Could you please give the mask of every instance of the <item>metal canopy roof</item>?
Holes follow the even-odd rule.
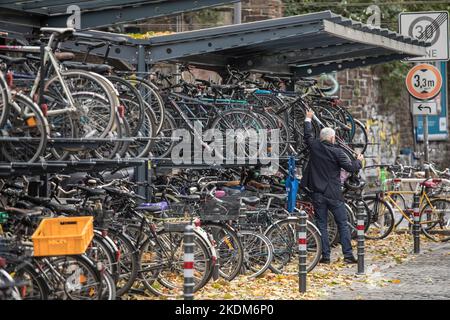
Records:
[[[151,38],[148,43],[151,49],[149,56],[150,62],[165,60],[177,60],[205,66],[222,67],[227,64],[236,66],[243,70],[292,74],[291,73],[310,75],[322,72],[323,68],[333,62],[332,66],[336,69],[352,66],[352,61],[357,65],[379,63],[409,57],[425,55],[426,42],[404,36],[388,30],[370,27],[335,14],[329,11],[231,26],[208,29]]]
[[[30,28],[37,28],[45,26],[56,27],[65,27],[67,19],[71,13],[67,13],[68,6],[76,5],[80,8],[81,18],[81,30],[102,27],[145,19],[177,14],[188,11],[237,2],[239,0],[143,0],[32,0],[2,0],[0,3],[0,28],[13,31],[15,25]]]
[[[145,60],[148,65],[164,61],[187,62],[201,67],[220,71],[227,65],[232,65],[242,70],[302,76],[313,75],[324,72],[381,63],[405,58],[425,55],[425,49],[429,44],[418,39],[407,37],[386,29],[375,28],[343,17],[328,11],[316,13],[206,29],[179,33],[155,37],[148,40],[136,40],[122,35],[93,31],[79,33],[80,36],[122,41],[111,53],[112,58],[124,59],[133,64],[138,62],[138,47],[145,50]],[[65,43],[64,48],[82,52],[84,47],[77,47],[72,43]],[[91,52],[103,56],[104,49],[98,49]]]

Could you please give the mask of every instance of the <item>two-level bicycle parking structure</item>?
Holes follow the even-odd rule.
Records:
[[[338,143],[350,157],[366,149],[368,141],[364,126],[332,97],[327,97],[311,76],[333,71],[372,65],[423,55],[427,46],[424,42],[347,19],[327,11],[304,15],[180,33],[139,40],[124,35],[92,30],[99,27],[182,12],[237,1],[111,1],[111,7],[104,8],[101,1],[80,2],[81,13],[80,30],[65,28],[66,8],[74,1],[48,1],[39,2],[46,10],[40,10],[33,1],[10,1],[0,5],[0,31],[9,32],[5,37],[21,44],[0,46],[1,52],[15,52],[8,56],[0,56],[4,71],[1,77],[2,103],[0,147],[1,151],[0,176],[6,180],[2,190],[15,202],[5,207],[5,212],[27,214],[36,206],[44,206],[56,215],[64,210],[79,215],[84,209],[94,215],[93,245],[87,248],[88,258],[105,266],[101,271],[103,288],[93,285],[97,276],[89,268],[92,298],[112,298],[140,288],[158,295],[179,296],[183,290],[183,265],[188,267],[188,289],[198,290],[211,279],[223,278],[231,281],[242,272],[257,277],[269,269],[275,273],[301,274],[300,290],[305,291],[305,274],[316,266],[321,256],[320,234],[314,224],[314,212],[306,195],[299,196],[293,191],[296,209],[288,211],[284,179],[277,174],[267,176],[255,174],[266,163],[263,155],[255,164],[244,151],[244,162],[233,161],[224,165],[196,164],[175,164],[169,156],[181,137],[172,136],[175,129],[184,129],[193,141],[203,140],[194,124],[194,119],[201,123],[201,129],[268,130],[269,137],[279,131],[279,141],[262,151],[280,150],[271,160],[280,161],[283,178],[289,177],[288,159],[303,163],[308,159],[302,140],[305,111],[309,108],[315,109],[314,132],[316,136],[322,126],[333,126],[338,134]],[[378,222],[363,194],[363,184],[353,176],[345,185],[350,226],[358,238],[358,273],[364,273],[364,231]],[[151,72],[153,66],[161,62],[179,63],[183,71],[190,72],[187,64],[218,72],[224,80],[224,85],[197,79],[193,82],[175,81],[172,76]],[[41,176],[44,186],[33,195],[27,195],[14,180],[23,176]],[[54,280],[53,286],[37,292],[35,298],[61,297],[55,274],[49,272],[47,281]],[[194,242],[194,252],[189,245],[183,263],[183,234],[185,225],[192,226],[187,239]],[[59,185],[71,173],[86,173],[86,177],[74,184]],[[108,63],[121,61],[133,66],[133,70],[113,70]],[[134,177],[117,178],[113,172],[134,167]],[[10,219],[10,230],[21,229],[22,219]],[[72,290],[87,299],[80,282]],[[338,237],[335,225],[329,239],[335,243]],[[24,199],[31,204],[29,208],[16,208]],[[85,63],[94,56],[103,63]],[[98,173],[112,170],[108,179]],[[58,205],[41,196],[64,202]],[[81,63],[70,52],[81,54]],[[154,170],[164,170],[163,174],[153,175]],[[30,237],[29,229],[20,236]],[[48,37],[38,37],[41,31]]]

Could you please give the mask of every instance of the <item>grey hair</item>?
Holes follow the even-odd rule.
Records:
[[[326,141],[331,142],[331,138],[335,136],[335,130],[329,127],[324,127],[320,132],[320,141]]]

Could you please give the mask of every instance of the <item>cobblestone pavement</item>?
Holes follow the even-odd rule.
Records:
[[[410,299],[450,299],[450,243],[440,244],[435,244],[432,246],[425,246],[417,256],[413,256],[403,263],[378,266],[370,263],[366,266],[366,275],[361,277],[361,281],[355,281],[347,288],[331,288],[322,299],[339,299],[362,300],[381,299],[385,300]]]

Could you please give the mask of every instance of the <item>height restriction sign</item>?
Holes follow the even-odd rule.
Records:
[[[447,11],[431,11],[429,12],[407,12],[399,14],[399,33],[403,35],[419,39],[430,43],[430,46],[426,48],[426,56],[414,58],[408,58],[407,61],[444,61],[449,60],[449,48],[448,35],[449,23],[448,18],[449,15]]]
[[[419,64],[411,68],[406,77],[406,85],[409,93],[414,97],[420,100],[429,100],[433,98],[438,95],[441,89],[442,85],[442,77],[440,72],[435,66],[428,64]]]

